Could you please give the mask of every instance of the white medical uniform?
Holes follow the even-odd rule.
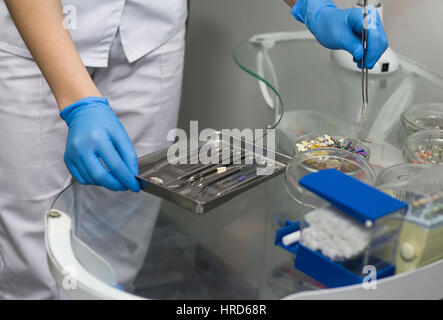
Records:
[[[56,102],[45,80],[15,28],[3,1],[0,1],[0,299],[48,299],[58,297],[56,285],[48,269],[44,241],[44,214],[50,207],[55,197],[70,181],[71,177],[63,162],[67,125],[60,119]],[[165,146],[168,131],[176,127],[181,90],[184,54],[185,23],[187,15],[187,0],[68,0],[62,1],[70,13],[75,9],[77,18],[76,29],[70,31],[79,52],[100,92],[110,101],[111,106],[125,126],[139,156],[153,151]]]

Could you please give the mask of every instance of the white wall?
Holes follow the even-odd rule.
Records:
[[[256,81],[236,66],[232,58],[233,47],[236,43],[257,33],[281,30],[290,30],[294,28],[302,28],[301,24],[295,23],[293,18],[289,14],[289,7],[281,0],[191,0],[191,8],[188,33],[180,127],[187,129],[189,125],[189,120],[199,120],[199,124],[203,127],[216,129],[240,127],[244,126],[244,120],[257,110],[256,106],[264,103],[259,93]]]
[[[260,115],[255,111],[264,103],[259,93],[256,81],[236,66],[232,58],[233,47],[239,41],[257,33],[300,29],[304,27],[289,15],[289,7],[281,0],[192,0],[191,8],[184,81],[182,107],[179,126],[187,130],[190,120],[199,120],[201,128],[216,128],[251,127],[260,122]],[[443,62],[439,60],[443,55],[443,21],[440,17],[443,12],[443,0],[384,0],[385,10],[385,25],[391,46],[402,55],[408,56],[443,76]],[[336,3],[341,7],[350,7],[357,1],[353,0],[337,0]]]
[[[424,65],[431,70],[443,76],[443,62],[441,58],[443,55],[443,20],[441,16],[443,12],[443,0],[385,0],[385,25],[391,46],[401,54],[411,58]]]

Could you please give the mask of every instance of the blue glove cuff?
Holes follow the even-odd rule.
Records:
[[[316,20],[319,14],[323,8],[328,7],[332,7],[337,8],[332,0],[299,0],[292,8],[290,12],[297,20],[305,24],[310,31]]]
[[[60,112],[60,116],[67,124],[69,127],[72,117],[73,119],[74,114],[83,109],[91,107],[90,105],[92,102],[95,106],[100,105],[104,107],[110,108],[110,106],[108,100],[104,98],[98,97],[88,97],[83,99],[82,99],[71,105],[67,107]]]

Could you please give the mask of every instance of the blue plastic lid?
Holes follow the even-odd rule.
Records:
[[[308,190],[327,201],[345,213],[363,223],[367,221],[375,222],[376,220],[401,209],[407,208],[407,204],[394,198],[335,169],[328,169],[307,175],[299,180],[299,184]]]

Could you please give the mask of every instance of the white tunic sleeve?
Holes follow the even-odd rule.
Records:
[[[187,0],[62,0],[68,28],[75,44],[85,65],[89,67],[107,67],[110,47],[120,27],[122,45],[129,62],[134,61],[157,48],[175,35],[184,26],[187,15]],[[0,50],[24,57],[32,58],[32,57],[16,28],[3,1],[0,1]]]

